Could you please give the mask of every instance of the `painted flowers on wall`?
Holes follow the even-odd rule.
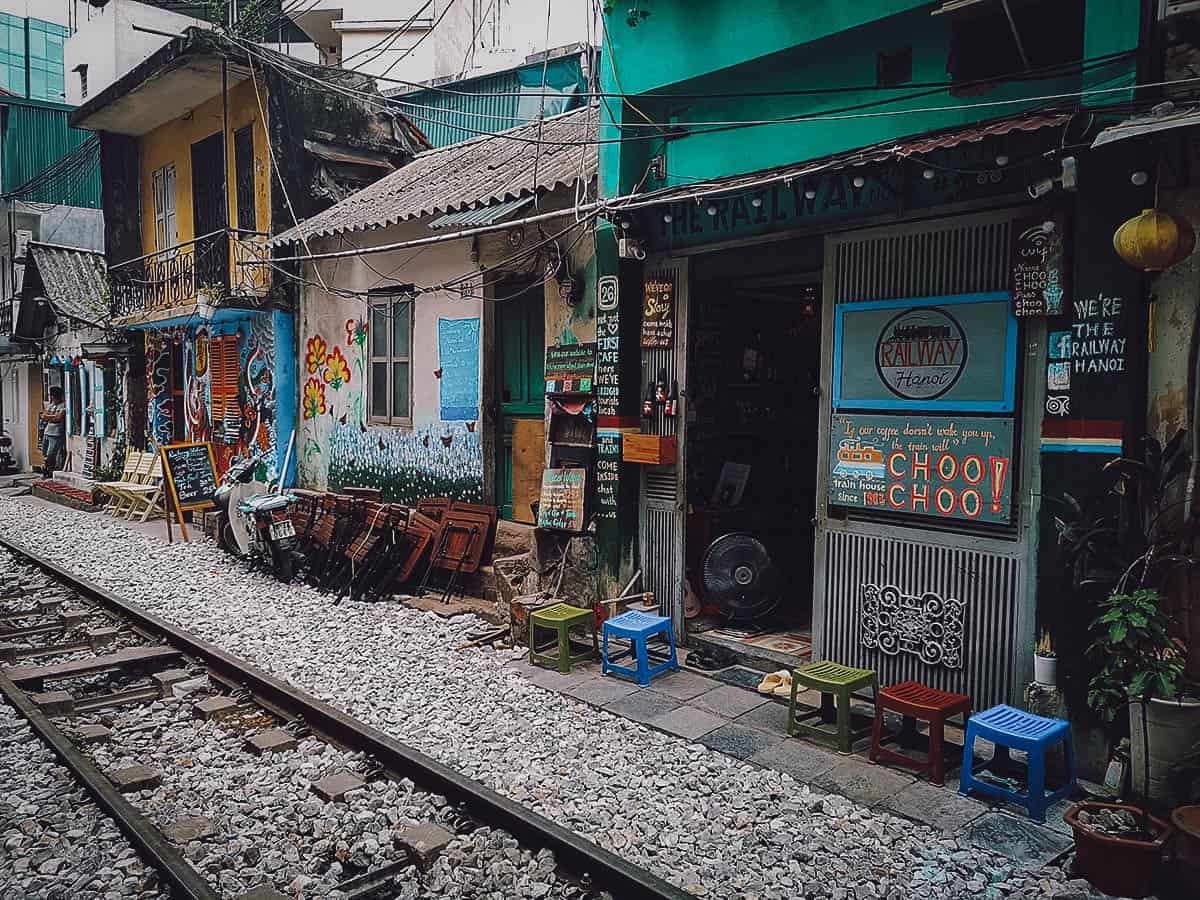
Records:
[[[314,419],[323,414],[327,411],[325,386],[319,378],[314,377],[308,379],[305,384],[303,399],[303,415],[305,419]]]
[[[307,342],[307,350],[305,362],[307,371],[311,375],[315,374],[326,364],[327,356],[327,344],[323,337],[318,334],[311,336]]]
[[[340,347],[336,347],[326,356],[326,366],[323,373],[324,381],[336,391],[351,381],[351,375],[348,363]]]

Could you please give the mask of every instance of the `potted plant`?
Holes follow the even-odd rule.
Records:
[[[1053,647],[1049,632],[1043,629],[1034,649],[1034,681],[1041,685],[1052,687],[1057,686],[1057,657]]]

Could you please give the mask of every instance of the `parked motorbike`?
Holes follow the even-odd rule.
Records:
[[[218,545],[233,555],[269,564],[276,578],[283,583],[290,583],[294,574],[296,534],[289,510],[298,500],[292,493],[272,493],[253,477],[264,456],[260,454],[232,461],[214,494],[219,519],[217,535]]]

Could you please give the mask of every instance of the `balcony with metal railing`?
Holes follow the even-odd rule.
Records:
[[[237,229],[221,229],[195,239],[109,267],[113,325],[128,327],[196,316],[211,319],[220,309],[244,309],[258,306],[271,287],[270,267],[266,265],[271,253],[265,246],[266,233]]]

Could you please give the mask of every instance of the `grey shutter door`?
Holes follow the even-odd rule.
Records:
[[[684,618],[683,592],[686,501],[683,451],[687,398],[683,396],[686,382],[688,278],[687,260],[649,257],[645,266],[646,276],[661,272],[672,274],[675,284],[675,339],[673,348],[641,350],[641,370],[639,402],[653,386],[660,372],[665,372],[667,389],[677,382],[681,393],[675,417],[667,419],[659,406],[651,419],[642,419],[642,432],[678,436],[680,451],[676,464],[667,466],[640,466],[639,554],[643,575],[643,589],[654,593],[661,615],[672,617],[676,637],[682,638]]]
[[[818,460],[813,639],[814,657],[877,670],[881,686],[911,679],[942,689],[971,695],[977,709],[1019,699],[1031,664],[1035,580],[1032,548],[1038,498],[1037,444],[1044,393],[1044,322],[1026,320],[1017,358],[1025,360],[1016,377],[1024,380],[1023,400],[1016,413],[1021,470],[1014,501],[1014,529],[1008,533],[961,533],[914,523],[873,520],[866,514],[831,518],[827,498],[833,323],[835,305],[844,302],[927,297],[1009,289],[1009,244],[1015,210],[1003,210],[926,222],[877,228],[827,237],[823,286],[822,438]],[[906,595],[934,594],[963,603],[961,668],[929,663],[909,652],[890,653],[864,646],[862,622],[865,585],[893,586]],[[927,625],[917,610],[901,609],[902,628],[919,629]]]

